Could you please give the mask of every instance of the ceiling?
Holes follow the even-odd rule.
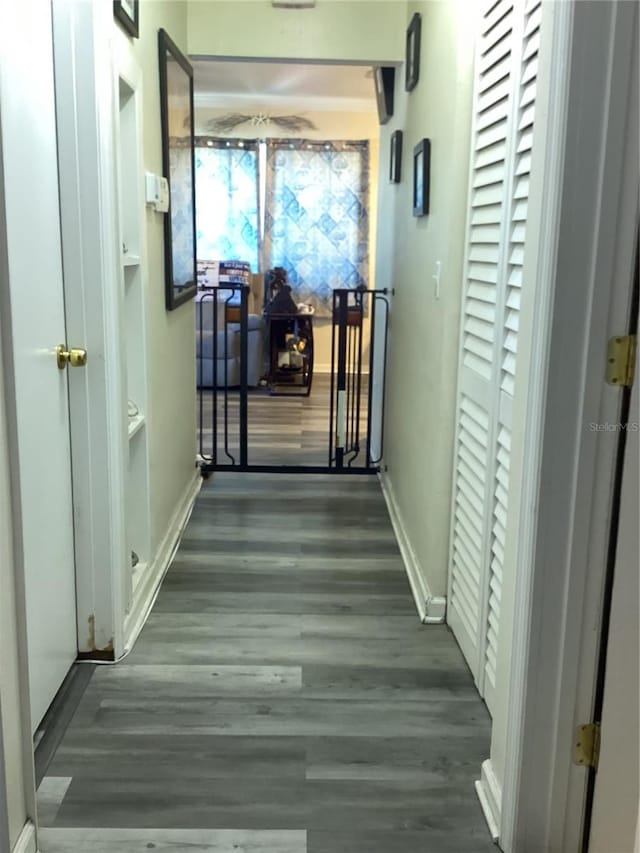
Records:
[[[257,109],[284,107],[295,110],[376,111],[376,103],[374,83],[370,67],[350,65],[321,65],[267,62],[253,62],[193,60],[194,84],[196,106],[226,109],[243,107]]]

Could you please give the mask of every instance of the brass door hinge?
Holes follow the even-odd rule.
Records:
[[[616,336],[610,339],[608,347],[607,360],[606,380],[608,384],[624,387],[631,387],[634,381],[637,340],[635,334],[625,336]]]
[[[598,722],[579,726],[576,731],[573,764],[590,767],[597,769],[600,749],[600,725]]]

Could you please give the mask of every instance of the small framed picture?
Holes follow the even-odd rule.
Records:
[[[114,0],[113,4],[114,16],[126,32],[132,37],[137,38],[139,34],[139,0]]]
[[[423,139],[414,147],[413,164],[413,216],[420,217],[426,215],[429,211],[430,177],[430,139]]]
[[[400,183],[401,179],[402,151],[403,131],[397,130],[391,135],[390,148],[390,167],[389,176],[390,182],[396,184]]]
[[[408,93],[413,90],[417,84],[419,78],[420,58],[421,22],[421,14],[415,13],[412,18],[406,33],[405,77],[405,89]]]

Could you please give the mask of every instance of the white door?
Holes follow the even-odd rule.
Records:
[[[55,346],[66,343],[62,269],[50,4],[31,0],[0,5],[0,32],[2,36],[2,66],[0,77],[1,142],[8,257],[11,342],[15,388],[7,387],[8,398],[15,391],[16,438],[18,450],[17,513],[25,573],[29,673],[32,722],[34,732],[77,655],[75,585],[68,394],[69,369],[57,369]]]
[[[634,849],[640,792],[638,770],[640,715],[639,710],[640,680],[638,670],[638,650],[640,643],[638,604],[640,594],[638,568],[640,562],[638,524],[640,514],[638,472],[640,466],[639,405],[638,381],[633,390],[625,456],[615,570],[608,641],[604,699],[602,715],[600,760],[596,776],[589,849],[590,853],[623,853]]]
[[[502,599],[504,562],[508,523],[516,519],[509,506],[513,396],[514,398],[523,270],[542,10],[542,0],[486,0],[482,5],[481,29],[477,43],[468,218],[460,345],[448,605],[447,619],[468,662],[478,689],[493,714]],[[519,377],[526,382],[526,365],[519,365]]]

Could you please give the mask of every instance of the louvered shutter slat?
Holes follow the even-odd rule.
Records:
[[[536,31],[527,41],[524,49],[523,58],[525,62],[534,55],[538,53],[540,44],[540,36],[539,31]]]
[[[504,0],[499,0],[491,5],[489,9],[483,10],[482,34],[485,38],[507,14],[511,14],[513,9],[513,2],[504,2]]]
[[[527,13],[527,18],[524,30],[524,35],[525,39],[533,35],[540,27],[542,16],[542,11],[541,4],[535,0],[529,4],[533,9]]]
[[[509,78],[507,77],[494,85],[482,94],[478,101],[478,112],[484,114],[489,110],[494,108],[498,105],[502,105],[503,111],[503,117],[506,117],[508,107],[507,103],[510,89]]]
[[[535,101],[537,82],[535,78],[523,89],[520,101],[520,107],[523,108],[533,104]]]
[[[503,58],[497,62],[480,77],[479,82],[479,94],[481,95],[505,79],[509,78],[511,63],[511,58],[508,51]]]
[[[532,104],[523,109],[518,127],[521,130],[533,125],[535,112],[535,104]]]
[[[517,148],[517,153],[521,154],[522,153],[530,151],[532,147],[533,135],[533,128],[527,128],[522,130],[519,140]]]
[[[518,364],[518,341],[527,244],[527,223],[540,42],[543,18],[541,0],[514,3],[510,0],[484,3],[475,74],[471,169],[461,328],[460,376],[458,393],[452,516],[449,621],[491,711],[493,702],[500,637],[502,590],[507,537],[510,526],[509,505],[511,444],[510,423],[500,420],[510,412]]]
[[[483,41],[484,45],[483,54],[489,54],[497,45],[505,43],[506,37],[511,34],[513,26],[513,20],[512,9],[505,10],[505,14],[501,17],[491,26],[485,31]],[[507,44],[510,50],[510,41]]]
[[[477,132],[476,147],[479,152],[486,148],[505,141],[506,126],[506,122],[502,122],[490,126]]]
[[[525,69],[522,80],[525,84],[534,79],[537,79],[538,73],[538,59],[537,54],[530,58],[526,64]]]
[[[474,207],[471,212],[470,223],[471,225],[482,224],[494,224],[498,226],[500,222],[500,213],[501,209],[500,204],[495,204],[491,205],[486,205],[482,207]]]
[[[506,151],[506,142],[503,137],[493,145],[486,148],[479,152],[476,161],[476,170],[484,170],[485,167],[495,164],[500,164],[503,173],[504,175],[504,159]]]
[[[489,244],[498,245],[500,242],[500,229],[494,224],[485,224],[483,225],[476,225],[471,228],[471,237],[470,242],[474,244]]]
[[[528,177],[530,171],[531,161],[531,157],[530,152],[527,152],[518,156],[516,170],[516,174],[518,177],[526,175]],[[528,192],[527,195],[528,198]]]

